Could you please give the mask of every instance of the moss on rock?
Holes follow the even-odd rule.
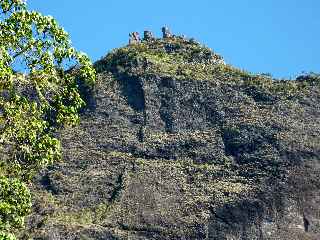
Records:
[[[27,235],[48,239],[51,234],[64,239],[228,239],[277,239],[278,235],[285,239],[308,239],[318,235],[319,211],[316,204],[319,200],[319,175],[320,133],[319,111],[320,93],[317,75],[291,80],[277,80],[265,75],[253,74],[233,67],[224,63],[221,57],[207,48],[195,42],[176,37],[135,44],[114,50],[95,64],[99,76],[92,96],[92,105],[83,113],[81,125],[73,129],[65,129],[60,132],[65,161],[56,164],[39,175],[34,186],[39,200],[35,200],[34,211],[29,220]],[[304,217],[309,221],[310,227],[305,232]],[[287,221],[287,225],[280,225],[280,221]],[[293,190],[300,188],[299,193]]]

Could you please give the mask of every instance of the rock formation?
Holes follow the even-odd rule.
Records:
[[[137,32],[133,32],[129,34],[129,45],[134,44],[140,43],[141,40],[140,39],[139,33]]]
[[[95,64],[98,78],[94,91],[86,95],[88,105],[82,116],[81,124],[76,128],[60,130],[64,161],[56,163],[38,176],[32,185],[35,193],[33,211],[26,224],[27,228],[21,235],[21,239],[73,240],[78,239],[157,239],[270,240],[320,240],[320,78],[316,76],[305,76],[293,81],[276,80],[262,75],[249,74],[224,63],[222,57],[198,43],[180,38],[171,38],[166,30],[163,39],[139,42],[133,37],[134,44],[113,51]]]
[[[165,39],[166,38],[171,38],[173,36],[171,32],[168,27],[162,27],[163,38]]]
[[[155,39],[155,38],[152,32],[150,31],[146,31],[148,30],[144,31],[144,36],[143,40],[146,41],[151,41]]]

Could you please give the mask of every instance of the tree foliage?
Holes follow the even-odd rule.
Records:
[[[2,232],[0,232],[0,240],[16,240],[15,236],[13,234]]]
[[[31,165],[46,165],[59,156],[59,144],[50,134],[50,125],[75,124],[79,121],[78,111],[84,104],[77,88],[76,77],[84,79],[88,85],[93,83],[95,74],[88,57],[72,48],[67,34],[51,16],[44,16],[37,12],[26,11],[24,4],[20,1],[2,1],[2,20],[0,24],[0,51],[1,55],[0,64],[0,107],[1,111],[0,120],[1,127],[0,140],[5,147],[5,151],[9,151],[10,161],[27,168]],[[79,76],[75,76],[64,71],[73,66],[79,66],[78,70]],[[17,73],[14,68],[23,69],[27,75]]]
[[[16,221],[22,222],[22,218],[27,212],[24,207],[29,206],[27,189],[22,191],[24,187],[22,182],[19,186],[18,181],[27,181],[36,170],[47,165],[60,158],[60,141],[53,135],[58,126],[74,125],[79,122],[79,111],[85,104],[81,96],[78,85],[79,81],[89,89],[93,84],[95,79],[95,72],[89,59],[86,55],[75,50],[72,46],[67,33],[61,28],[52,16],[44,16],[38,12],[27,10],[24,0],[0,0],[0,168],[0,195],[6,192],[6,198],[0,201],[0,232],[1,226],[17,227]],[[19,201],[15,199],[16,194],[25,197],[25,205],[20,205]],[[8,183],[12,184],[12,190],[6,191]],[[3,237],[0,233],[0,239],[11,239]]]
[[[24,216],[29,212],[31,205],[31,196],[29,190],[24,183],[17,179],[9,179],[5,177],[0,177],[0,240],[1,238],[1,231],[4,236],[4,232],[8,231],[12,228],[15,228],[23,226]]]

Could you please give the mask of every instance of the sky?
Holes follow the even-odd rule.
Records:
[[[165,25],[169,27],[174,34],[192,37],[209,47],[222,56],[227,63],[254,73],[270,73],[277,78],[294,78],[303,72],[320,72],[320,0],[314,0],[179,0],[134,0],[46,0],[28,0],[29,9],[36,10],[46,15],[50,15],[56,18],[61,26],[69,33],[73,44],[77,49],[87,53],[94,62],[104,56],[114,48],[122,47],[128,43],[128,33],[135,31],[140,32],[142,36],[144,30],[152,30],[156,36],[161,37],[161,27]]]

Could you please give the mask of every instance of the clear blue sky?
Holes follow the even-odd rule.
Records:
[[[293,77],[303,71],[311,71],[320,72],[320,0],[192,0],[162,0],[158,1],[148,0],[59,0],[28,0],[29,8],[40,11],[45,14],[54,16],[59,22],[70,34],[73,43],[76,48],[85,52],[95,61],[114,48],[125,45],[128,40],[128,33],[134,31],[142,32],[146,29],[153,31],[156,35],[160,37],[160,28],[164,25],[168,25],[175,34],[183,34],[189,37],[193,37],[223,56],[226,62],[246,70],[257,73],[271,73],[276,77]]]

